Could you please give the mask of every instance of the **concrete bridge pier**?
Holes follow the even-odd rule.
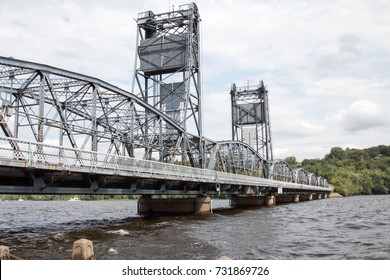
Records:
[[[273,195],[268,195],[270,196],[266,196],[266,198],[265,205],[268,206],[275,206],[277,201],[276,200],[275,196]]]
[[[268,206],[272,206],[276,205],[276,201],[275,196],[271,195],[269,196],[253,196],[249,197],[233,196],[230,199],[230,205],[234,207],[245,207],[260,206],[264,205]]]
[[[231,196],[230,199],[230,206],[244,207],[249,206],[247,207],[254,206],[260,206],[265,205],[265,196],[253,196],[247,197],[235,196]]]
[[[212,213],[212,202],[210,197],[206,196],[193,197],[181,198],[153,198],[150,196],[142,196],[138,201],[138,214],[173,214],[196,213]]]
[[[299,195],[295,195],[284,194],[274,197],[276,198],[276,202],[277,204],[282,203],[290,203],[292,202],[297,203],[301,200],[300,199]]]
[[[300,201],[309,201],[313,200],[313,194],[301,194],[300,197]]]

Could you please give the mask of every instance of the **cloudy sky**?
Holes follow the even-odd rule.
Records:
[[[248,84],[257,84],[263,79],[269,91],[274,154],[277,159],[295,155],[299,160],[306,158],[321,158],[333,147],[363,148],[381,144],[390,145],[390,1],[342,0],[295,1],[281,0],[222,0],[198,0],[197,4],[202,18],[202,61],[205,131],[207,137],[217,140],[229,139],[231,135],[230,120],[230,90],[232,82],[242,86]],[[139,12],[150,10],[160,14],[188,1],[162,0],[129,1],[121,0],[69,0],[34,1],[24,0],[0,0],[0,56],[12,57],[46,64],[96,77],[128,90],[131,89],[136,41],[136,19]]]

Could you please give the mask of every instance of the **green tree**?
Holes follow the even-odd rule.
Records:
[[[296,157],[292,156],[287,157],[285,158],[285,162],[291,166],[293,168],[297,168],[298,164],[297,159],[296,161]]]
[[[380,145],[380,146],[363,149],[343,149],[339,147],[333,147],[327,155],[322,159],[306,159],[302,161],[303,168],[309,172],[312,172],[327,179],[335,188],[336,191],[344,195],[369,194],[390,194],[390,146]]]
[[[330,153],[325,156],[325,159],[328,160],[342,160],[344,157],[344,150],[340,147],[332,147]]]

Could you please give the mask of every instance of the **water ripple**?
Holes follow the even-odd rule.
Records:
[[[71,203],[65,202],[0,202],[0,238],[3,244],[9,246],[15,255],[30,259],[70,259],[73,241],[82,238],[93,240],[95,253],[98,259],[215,259],[223,254],[238,259],[390,259],[390,220],[390,196],[359,196],[339,199],[330,199],[282,205],[274,207],[261,207],[246,209],[230,209],[227,201],[212,201],[216,208],[213,215],[199,215],[156,217],[143,217],[136,215],[136,201],[108,201]]]

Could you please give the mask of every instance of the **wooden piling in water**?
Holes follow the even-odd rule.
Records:
[[[73,243],[73,247],[71,259],[74,260],[94,260],[96,259],[94,255],[93,242],[87,239],[79,239]]]
[[[9,247],[2,245],[0,245],[0,260],[9,260],[10,258],[10,254]]]

